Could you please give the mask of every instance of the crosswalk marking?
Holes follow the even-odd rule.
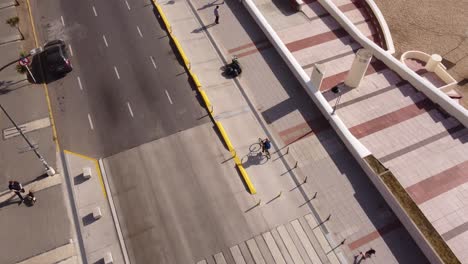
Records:
[[[307,254],[314,264],[317,263],[322,263],[322,262],[316,252],[311,243],[298,220],[297,219],[293,221],[292,220],[291,224],[294,230],[302,244]]]
[[[237,245],[232,247],[231,246],[230,250],[236,264],[246,264],[246,263],[238,246]]]
[[[227,263],[222,252],[215,254],[214,257],[216,264],[227,264]]]
[[[273,257],[276,264],[286,264],[286,263],[273,237],[270,232],[267,232],[263,234],[263,237]]]
[[[291,257],[296,264],[304,263],[304,262],[300,255],[289,234],[284,226],[279,226],[277,229]]]
[[[260,251],[254,239],[251,239],[247,241],[247,245],[252,256],[256,264],[266,264]]]

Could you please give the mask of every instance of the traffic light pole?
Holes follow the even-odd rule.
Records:
[[[17,130],[19,133],[27,143],[32,150],[33,150],[39,160],[41,161],[45,168],[48,175],[49,176],[51,176],[55,174],[55,170],[51,167],[50,167],[46,161],[33,145],[31,143],[27,137],[24,134],[21,129],[17,125],[14,121],[1,104],[0,105],[1,110],[5,113],[5,114]]]

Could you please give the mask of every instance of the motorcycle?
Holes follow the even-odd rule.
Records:
[[[235,77],[239,76],[242,72],[242,69],[239,62],[238,63],[238,58],[234,56],[232,59],[232,62],[224,67],[224,69],[223,73],[227,76],[231,77]]]

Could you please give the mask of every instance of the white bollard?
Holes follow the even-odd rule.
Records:
[[[55,171],[52,167],[49,167],[48,171],[47,169],[46,172],[48,176],[52,176],[55,175],[56,172]]]
[[[90,179],[92,175],[91,170],[89,167],[85,167],[84,169],[83,167],[83,177],[86,179]]]
[[[102,217],[102,213],[100,209],[100,207],[95,207],[93,210],[93,218],[96,220],[100,219]]]
[[[364,49],[360,49],[356,54],[350,70],[344,82],[348,87],[350,87],[354,88],[358,87],[366,72],[369,64],[372,58],[372,52],[368,50]]]
[[[113,264],[113,260],[111,252],[107,252],[105,256],[104,257],[104,263],[107,264]]]

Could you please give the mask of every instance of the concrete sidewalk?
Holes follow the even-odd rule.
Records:
[[[419,262],[425,258],[355,161],[276,52],[271,47],[266,38],[241,4],[235,1],[206,3],[201,1],[177,2],[170,1],[160,3],[192,66],[213,105],[215,119],[221,121],[258,192],[252,200],[251,206],[255,206],[260,200],[263,204],[252,210],[259,210],[265,219],[264,232],[269,232],[274,227],[288,223],[309,213],[320,223],[332,216],[321,228],[332,248],[338,245],[335,251],[342,262],[351,261],[358,250],[367,250],[369,246],[377,250],[376,263]],[[276,23],[285,25],[304,22],[306,18],[287,12],[287,3],[280,9],[272,3],[263,3],[264,11],[276,16]],[[274,139],[276,152],[267,163],[254,155],[258,138],[266,136]],[[241,76],[235,80],[226,79],[221,74],[220,67],[230,60],[231,55],[238,55],[244,70]],[[220,25],[214,24],[213,7],[220,3]],[[346,238],[344,247],[338,246]],[[206,258],[208,262],[213,261],[210,256]],[[324,251],[316,245],[315,250]]]

